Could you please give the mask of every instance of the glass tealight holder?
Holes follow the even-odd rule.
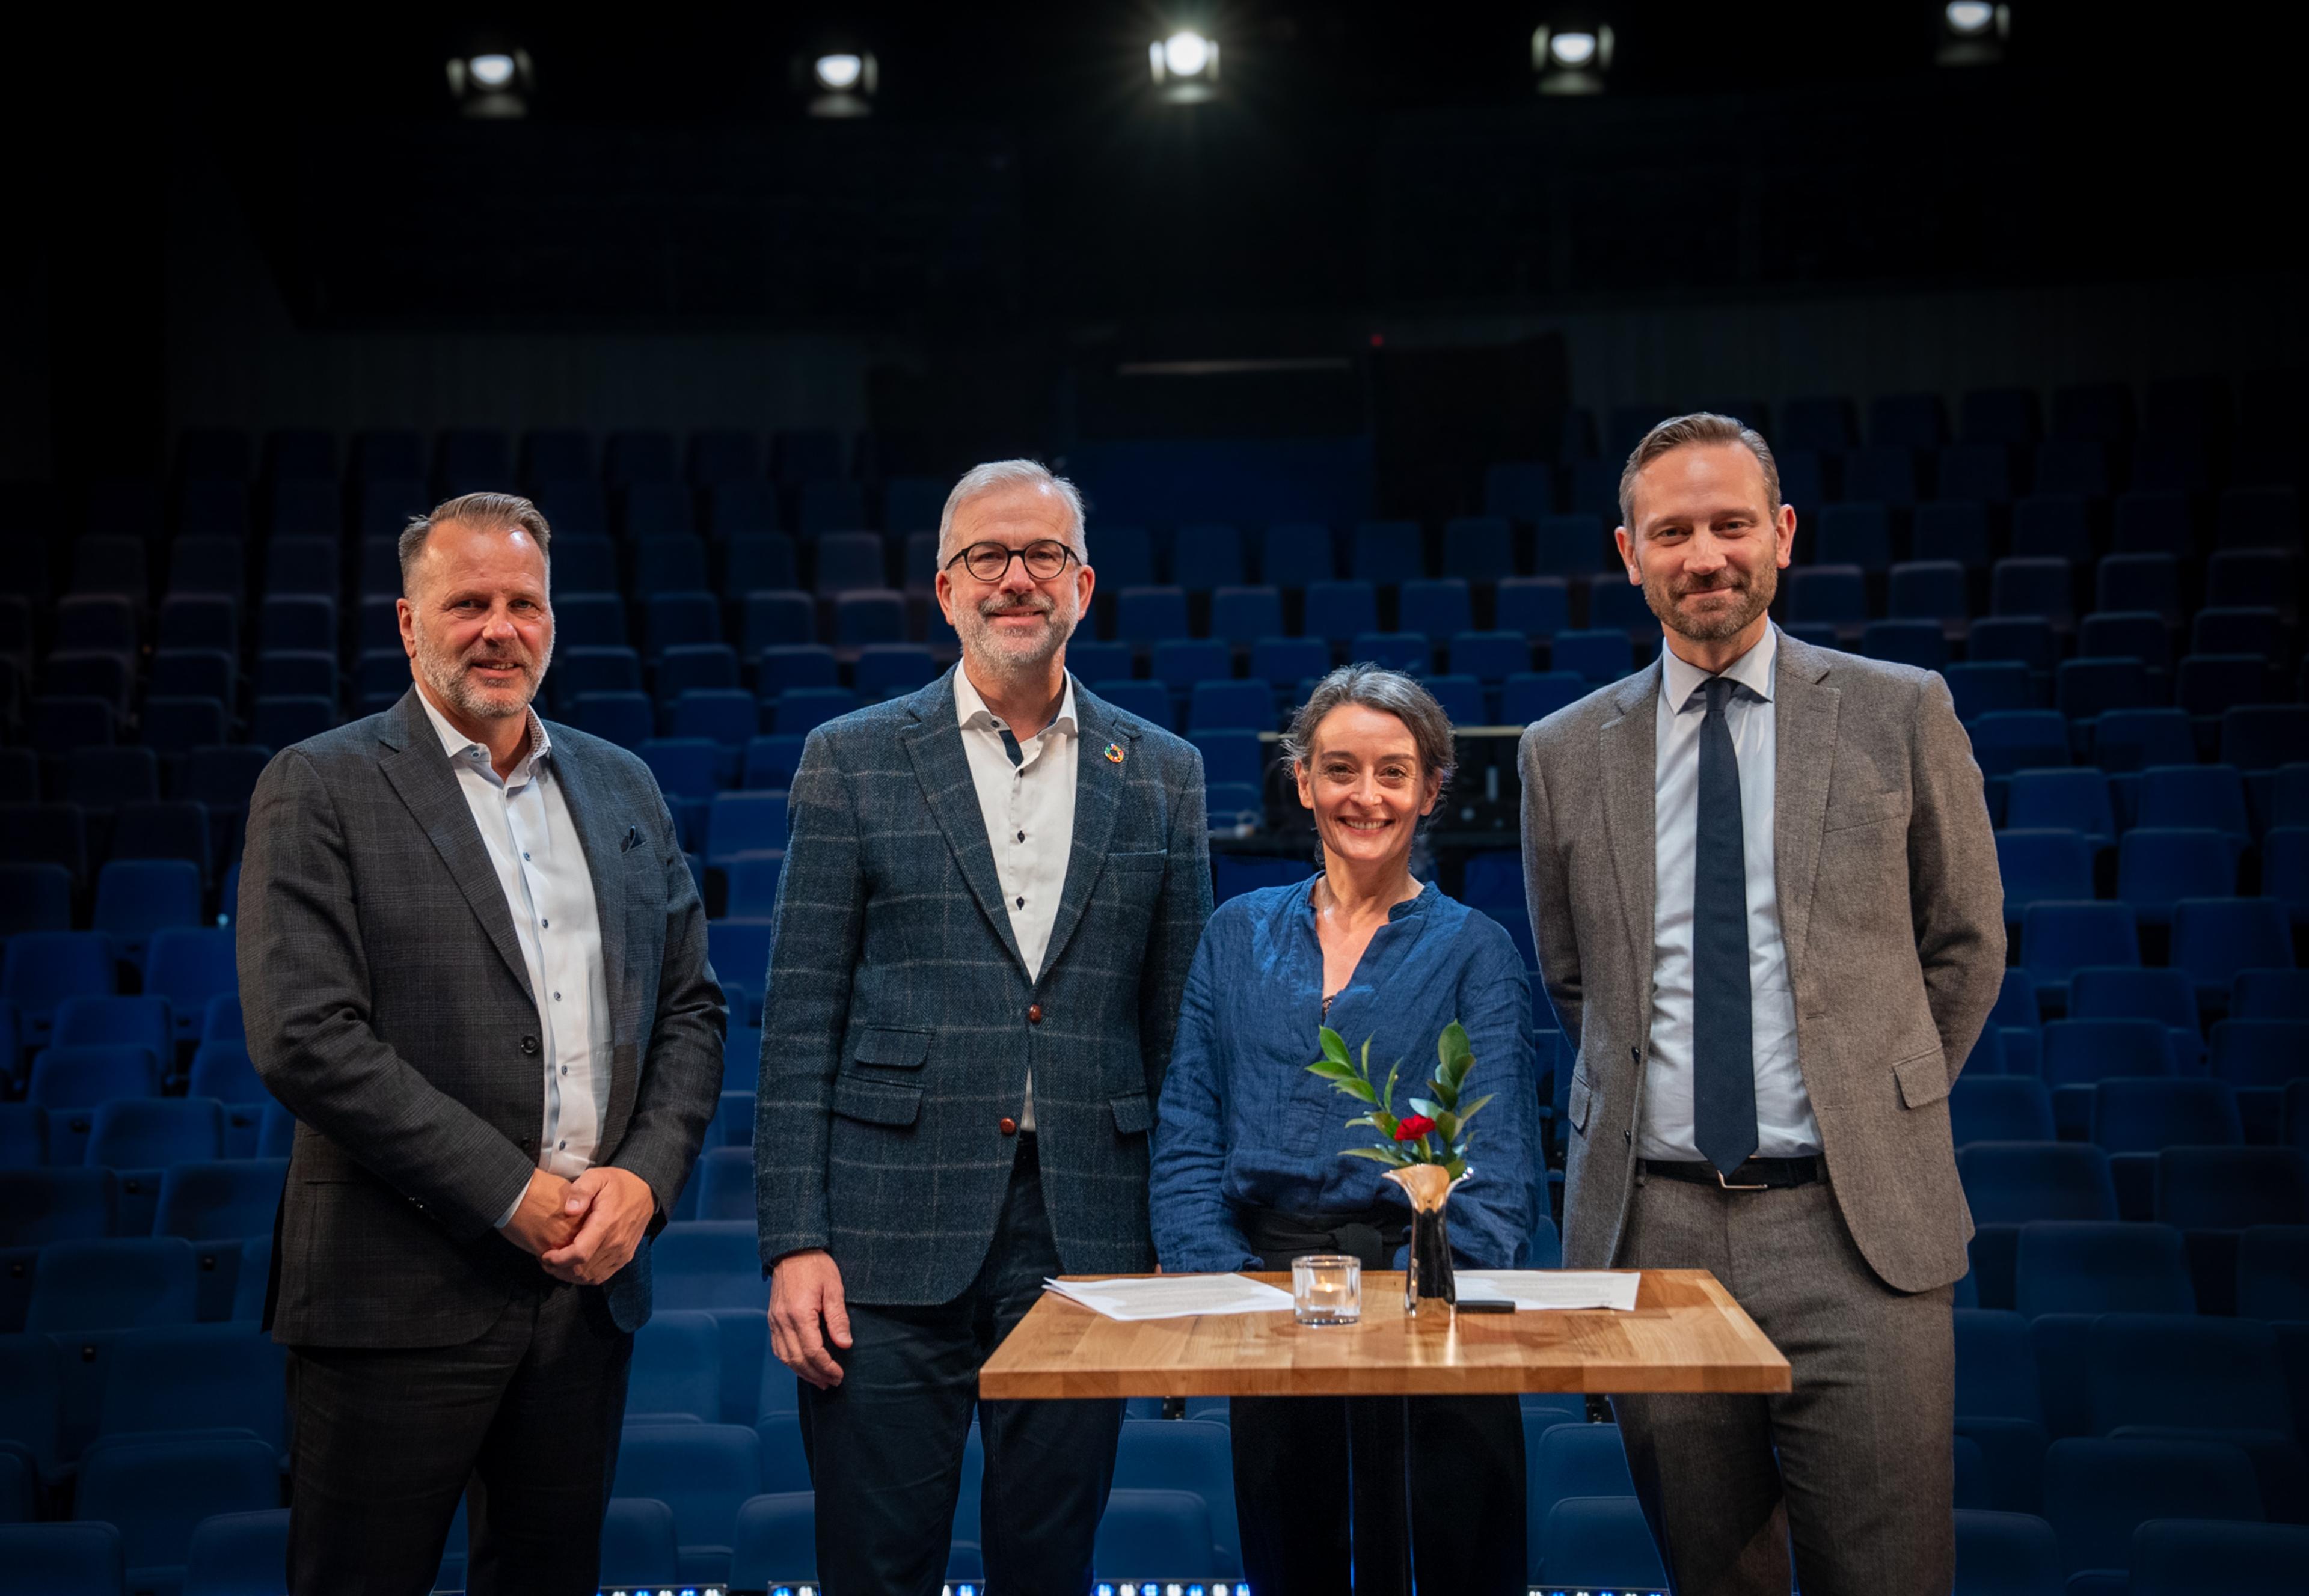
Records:
[[[1294,1310],[1297,1323],[1310,1325],[1339,1325],[1357,1323],[1360,1316],[1361,1264],[1358,1258],[1348,1255],[1316,1254],[1296,1258],[1293,1267]]]

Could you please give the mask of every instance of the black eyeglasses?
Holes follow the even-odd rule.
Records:
[[[1064,572],[1068,561],[1077,557],[1069,548],[1057,540],[1042,539],[1016,549],[990,541],[972,545],[946,563],[948,569],[958,561],[974,579],[991,584],[1004,581],[1013,559],[1022,561],[1030,578],[1039,582],[1053,580]]]

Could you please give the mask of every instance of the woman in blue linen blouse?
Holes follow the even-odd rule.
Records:
[[[1475,1062],[1465,1091],[1496,1095],[1472,1128],[1468,1176],[1449,1207],[1455,1261],[1467,1267],[1524,1264],[1542,1193],[1530,993],[1520,958],[1504,929],[1411,876],[1407,863],[1420,818],[1431,812],[1453,769],[1450,724],[1431,694],[1408,676],[1357,664],[1319,683],[1284,738],[1302,802],[1314,812],[1324,868],[1307,883],[1246,893],[1222,905],[1208,922],[1189,975],[1154,1140],[1151,1220],[1162,1268],[1172,1272],[1284,1269],[1306,1252],[1350,1251],[1369,1269],[1400,1266],[1409,1206],[1375,1162],[1341,1156],[1371,1134],[1344,1126],[1360,1109],[1305,1067],[1319,1056],[1319,1028],[1328,1023],[1356,1051],[1368,1037],[1375,1072],[1400,1059],[1405,1084],[1423,1082],[1436,1065],[1436,1037],[1455,1017],[1466,1028]],[[1521,1590],[1525,1563],[1524,1471],[1519,1408],[1512,1396],[1411,1398],[1237,1398],[1231,1405],[1236,1495],[1246,1574],[1262,1596],[1407,1585],[1414,1558],[1420,1589],[1474,1592]],[[1410,1547],[1403,1540],[1404,1470],[1410,1467]],[[1366,1312],[1392,1309],[1366,1290]]]

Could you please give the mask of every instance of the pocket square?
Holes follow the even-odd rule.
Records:
[[[621,842],[620,852],[629,851],[641,843],[641,835],[637,825],[629,825]]]

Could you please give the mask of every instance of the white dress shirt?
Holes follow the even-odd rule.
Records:
[[[1647,1159],[1697,1160],[1692,1091],[1693,931],[1699,739],[1706,715],[1705,685],[1714,678],[1664,647],[1664,675],[1656,708],[1655,985],[1639,1154]],[[1777,893],[1775,852],[1777,628],[1769,625],[1761,640],[1721,674],[1735,684],[1724,710],[1738,767],[1746,890],[1759,1157],[1795,1157],[1820,1153],[1822,1144],[1797,1060],[1795,1014]]]
[[[1015,940],[1030,979],[1038,977],[1048,949],[1070,857],[1076,802],[1077,738],[1075,685],[1069,673],[1055,720],[1033,738],[1018,744],[1019,760],[1014,764],[1004,739],[1007,726],[990,711],[963,665],[954,671],[954,690],[963,738]],[[1031,1073],[1020,1117],[1021,1130],[1034,1130]]]
[[[536,999],[542,1040],[543,1113],[538,1168],[569,1179],[589,1169],[599,1144],[601,1113],[610,1099],[610,1034],[599,917],[591,870],[560,785],[553,777],[549,736],[532,710],[528,715],[529,747],[506,779],[497,776],[488,749],[456,729],[420,690],[419,694],[495,867]],[[501,1228],[519,1207],[519,1198],[497,1222]]]

